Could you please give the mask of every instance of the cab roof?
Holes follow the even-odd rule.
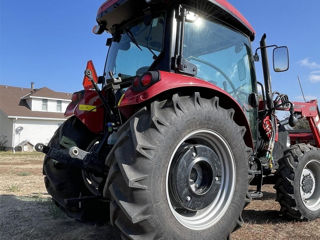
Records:
[[[254,40],[255,35],[255,31],[245,17],[234,7],[226,0],[109,0],[104,3],[101,6],[98,10],[97,17],[97,22],[101,25],[103,25],[110,33],[113,26],[121,24],[126,21],[136,16],[142,15],[145,8],[154,6],[158,9],[162,6],[167,8],[176,4],[185,4],[195,8],[203,11],[209,16],[213,16],[218,19],[238,29],[243,32],[250,37],[251,40]]]

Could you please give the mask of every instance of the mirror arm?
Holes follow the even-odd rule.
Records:
[[[278,48],[278,46],[276,45],[267,45],[269,46],[265,46],[261,47],[263,46],[258,47],[255,51],[255,56],[257,54],[258,50],[262,49],[260,50],[273,47],[274,48]]]

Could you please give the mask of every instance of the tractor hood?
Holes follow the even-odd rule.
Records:
[[[99,9],[97,15],[97,23],[109,32],[113,33],[114,26],[123,24],[134,18],[145,15],[146,10],[154,9],[156,10],[165,9],[169,9],[179,4],[184,4],[203,12],[208,16],[211,16],[220,20],[239,30],[249,36],[251,40],[254,40],[255,32],[253,28],[241,13],[233,7],[230,3],[225,0],[155,0],[107,0]]]

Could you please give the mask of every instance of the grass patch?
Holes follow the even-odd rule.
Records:
[[[55,219],[62,218],[66,218],[66,216],[64,212],[58,207],[55,205],[53,201],[51,201],[50,203],[49,201],[48,207],[48,211],[50,216]]]
[[[41,152],[35,152],[37,151],[31,152],[17,152],[13,153],[12,151],[0,151],[0,156],[40,156],[45,154]]]
[[[6,161],[11,160],[19,160],[23,159],[34,160],[41,160],[43,159],[45,155],[44,153],[36,152],[18,152],[14,153],[10,151],[0,151],[0,161],[2,160]]]
[[[6,189],[6,190],[10,192],[18,192],[22,189],[17,185],[12,185],[10,186]]]
[[[29,176],[32,174],[28,172],[19,172],[18,171],[17,176]]]
[[[64,212],[54,203],[52,199],[48,198],[43,198],[40,194],[36,194],[32,196],[22,197],[17,197],[18,199],[23,201],[34,202],[40,205],[41,207],[46,208],[47,208],[48,214],[48,215],[54,219],[63,218],[67,218]]]
[[[67,218],[64,212],[58,207],[55,204],[50,198],[44,198],[39,195],[33,195],[35,196],[19,197],[16,198],[22,201],[31,202],[32,202],[36,203],[38,207],[43,209],[47,209],[47,212],[48,216],[54,219],[60,219]]]
[[[19,196],[16,198],[22,201],[32,202],[36,202],[42,204],[46,204],[51,203],[49,199],[47,198],[42,198],[40,194],[36,194],[32,196]]]

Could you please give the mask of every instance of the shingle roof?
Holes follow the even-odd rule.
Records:
[[[71,94],[69,93],[60,92],[56,92],[46,87],[45,87],[38,89],[34,89],[32,92],[30,88],[29,90],[29,94],[28,95],[23,98],[25,98],[33,96],[39,97],[50,98],[65,99],[69,99],[71,98]]]
[[[27,104],[25,99],[30,95],[35,96],[47,98],[70,99],[72,94],[60,92],[56,92],[48,88],[42,88],[33,90],[32,92],[30,88],[23,88],[1,85],[0,86],[0,111],[1,111],[8,116],[32,117],[41,118],[64,118],[64,114],[62,113],[47,112],[35,111],[31,111]]]

